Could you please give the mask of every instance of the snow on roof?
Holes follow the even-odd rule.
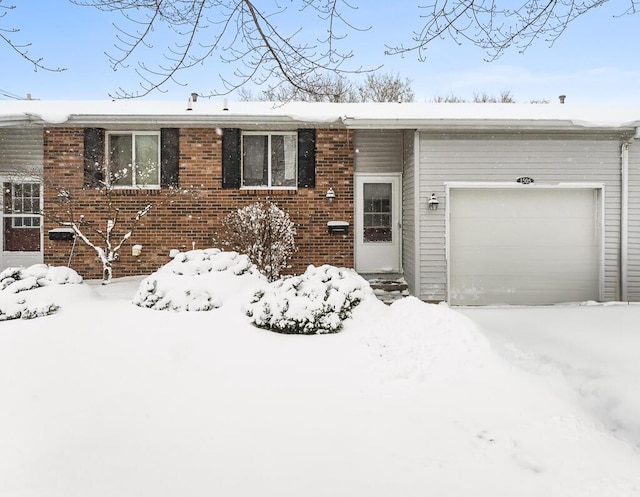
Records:
[[[228,102],[199,99],[190,105],[187,101],[154,101],[132,100],[96,101],[54,101],[28,100],[0,101],[0,126],[28,124],[56,124],[141,123],[194,125],[255,124],[301,124],[344,126],[351,128],[426,128],[442,126],[475,127],[483,125],[500,126],[509,125],[539,127],[556,127],[561,126],[599,128],[631,128],[640,126],[640,107],[576,106],[568,104],[384,103],[315,103],[293,102],[282,104],[267,102]]]

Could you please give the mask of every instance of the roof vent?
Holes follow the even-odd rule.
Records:
[[[564,104],[565,103],[566,95],[560,95],[559,98],[560,104]]]

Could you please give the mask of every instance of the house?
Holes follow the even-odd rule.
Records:
[[[331,264],[356,268],[361,273],[403,274],[413,294],[427,301],[447,301],[455,305],[514,304],[546,304],[571,301],[640,301],[640,109],[590,108],[556,104],[364,104],[288,103],[153,102],[139,101],[86,102],[0,101],[0,173],[4,191],[1,267],[42,261],[72,266],[89,279],[101,275],[92,250],[49,233],[57,226],[46,214],[58,208],[56,188],[65,188],[74,196],[74,214],[96,215],[105,204],[94,184],[118,164],[133,165],[114,182],[113,196],[124,215],[151,201],[154,212],[140,222],[134,237],[142,252],[122,251],[115,275],[147,274],[168,261],[170,250],[211,247],[223,217],[234,209],[267,197],[287,211],[297,226],[298,250],[291,270],[300,272],[309,264]]]

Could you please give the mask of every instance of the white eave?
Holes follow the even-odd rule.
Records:
[[[273,128],[318,127],[358,129],[414,129],[426,131],[469,130],[604,130],[620,132],[637,128],[640,124],[640,107],[583,106],[567,104],[495,104],[425,103],[381,103],[349,104],[291,102],[283,104],[264,102],[225,102],[200,99],[192,104],[186,100],[159,102],[136,100],[110,101],[0,101],[0,126],[65,125],[111,127],[149,127],[153,126],[180,127],[212,127]]]

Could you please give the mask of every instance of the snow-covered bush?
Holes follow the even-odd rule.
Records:
[[[25,268],[13,267],[6,269],[0,273],[0,321],[14,319],[30,319],[51,314],[58,310],[59,306],[53,302],[42,302],[37,299],[33,298],[33,291],[39,288],[70,283],[74,284],[81,283],[82,279],[74,270],[64,267],[53,267],[42,263]]]
[[[246,311],[255,326],[286,334],[315,334],[334,333],[340,331],[344,320],[351,316],[351,310],[355,307],[367,296],[375,297],[367,281],[352,270],[328,265],[319,267],[309,266],[303,275],[290,277],[270,283],[267,287],[257,292]]]
[[[285,268],[296,249],[295,239],[296,231],[294,223],[290,220],[289,215],[270,201],[252,203],[241,209],[236,210],[225,217],[221,231],[218,236],[218,241],[222,247],[247,255],[262,273],[271,281],[277,280]]]
[[[260,285],[265,283],[264,279],[247,257],[236,252],[223,252],[216,248],[178,253],[173,260],[142,281],[133,300],[134,305],[160,310],[187,311],[206,311],[221,307],[225,299],[235,294],[244,286],[254,287],[247,280]]]

